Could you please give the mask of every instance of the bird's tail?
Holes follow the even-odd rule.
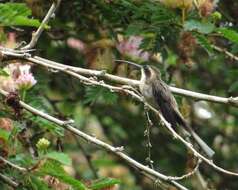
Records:
[[[215,151],[210,148],[197,134],[191,127],[187,125],[186,121],[182,118],[180,114],[176,113],[177,122],[184,127],[184,128],[187,132],[188,133],[189,133],[200,147],[209,158],[212,158],[215,153]]]

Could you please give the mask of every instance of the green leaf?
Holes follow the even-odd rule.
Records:
[[[167,51],[168,55],[167,59],[165,60],[166,64],[171,65],[176,65],[177,63],[178,56],[174,53],[171,51],[169,50]]]
[[[234,30],[226,28],[219,28],[218,27],[217,32],[223,36],[224,37],[231,41],[231,42],[238,43],[238,32],[237,32]]]
[[[76,190],[87,190],[87,188],[83,183],[78,180],[75,179],[71,176],[66,173],[59,162],[55,160],[47,160],[44,164],[38,171],[38,175],[45,176],[45,175],[49,175],[54,177],[65,183],[69,184],[70,185]]]
[[[26,118],[30,120],[41,129],[44,130],[49,130],[49,131],[54,133],[56,135],[61,137],[64,136],[64,128],[60,127],[57,125],[45,119],[38,116],[32,115],[31,113],[27,113],[26,116]]]
[[[213,49],[210,43],[206,37],[202,35],[196,34],[193,35],[196,37],[197,43],[201,45],[207,52],[209,55],[213,54]]]
[[[229,93],[236,92],[237,92],[238,88],[238,81],[237,81],[233,83],[228,90]]]
[[[130,24],[127,28],[125,32],[127,36],[133,35],[137,35],[140,34],[141,30],[143,29],[143,25],[137,24],[131,23],[133,24]]]
[[[61,152],[49,152],[51,153],[47,153],[45,156],[48,158],[50,158],[56,160],[65,165],[72,165],[72,161],[70,157],[66,154]]]
[[[3,76],[8,77],[9,75],[5,70],[0,68],[0,76]]]
[[[48,188],[47,184],[37,177],[35,176],[31,176],[30,179],[30,183],[29,185],[32,190],[50,190],[50,188]]]
[[[184,30],[189,31],[196,31],[200,33],[207,34],[211,33],[211,31],[212,33],[215,27],[213,23],[207,22],[202,22],[195,20],[189,20],[185,22],[184,26]]]
[[[120,183],[120,180],[115,179],[111,178],[103,178],[105,179],[101,179],[93,183],[89,188],[93,190],[98,190],[110,187]]]
[[[116,94],[112,92],[107,89],[103,88],[99,86],[95,86],[97,87],[88,87],[86,90],[86,97],[84,101],[85,104],[89,103],[93,103],[97,102],[105,104],[112,104],[116,103],[116,102],[118,98],[117,94]]]
[[[1,12],[0,19],[0,26],[28,26],[39,27],[40,25],[40,24],[39,20],[35,19],[28,18],[30,15],[31,17],[31,10],[23,3],[0,3],[0,14]]]
[[[10,132],[0,128],[0,138],[1,138],[7,141],[9,139],[10,133]]]

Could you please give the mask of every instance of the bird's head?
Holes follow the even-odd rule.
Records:
[[[144,65],[143,67],[142,65],[141,72],[141,80],[153,80],[159,78],[160,78],[161,74],[159,69],[157,67],[150,65]]]
[[[141,80],[145,81],[148,80],[153,80],[157,78],[160,78],[161,74],[160,75],[160,71],[157,67],[150,65],[140,65],[133,62],[128,61],[124,60],[115,60],[118,62],[122,62],[133,66],[140,69],[141,71]]]

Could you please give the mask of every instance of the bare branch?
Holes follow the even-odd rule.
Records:
[[[212,48],[219,52],[223,53],[227,56],[233,60],[238,61],[238,56],[235,55],[225,49],[222,48],[215,45],[212,45]]]
[[[14,181],[9,177],[4,175],[5,174],[0,173],[0,180],[1,180],[12,187],[15,188],[19,187],[19,183],[18,183]]]
[[[136,161],[122,152],[121,153],[121,148],[115,147],[97,139],[98,138],[89,135],[83,132],[64,121],[56,118],[36,109],[29,105],[21,101],[20,100],[20,104],[23,108],[32,113],[56,124],[70,131],[74,134],[82,138],[88,142],[92,143],[100,147],[105,149],[110,152],[118,156],[129,164],[136,168],[149,174],[150,175],[160,179],[173,185],[182,190],[187,190],[187,188],[172,180],[167,176],[154,170],[153,170],[146,166]],[[0,90],[0,94],[7,96],[8,94],[7,92],[1,89]]]
[[[151,153],[152,145],[150,136],[151,132],[151,128],[153,127],[153,123],[151,119],[150,118],[149,113],[146,107],[144,109],[146,120],[147,118],[147,123],[145,131],[144,130],[144,135],[147,139],[146,146],[148,153],[146,160],[148,163],[150,167],[150,168],[154,169],[154,164],[153,166],[154,161],[151,158]]]
[[[49,60],[36,56],[31,57],[30,53],[25,53],[21,51],[15,51],[11,49],[3,48],[0,47],[0,52],[1,52],[3,56],[7,56],[24,59],[36,64],[37,64],[50,68],[60,70],[65,72],[69,71],[80,74],[90,76],[94,76],[109,80],[121,84],[129,85],[134,86],[138,86],[140,82],[140,81],[122,77],[106,73],[106,71],[102,71],[96,70],[86,69],[78,67],[70,66],[59,63]],[[205,94],[183,89],[170,86],[170,90],[174,93],[179,95],[193,98],[199,100],[209,101],[211,102],[225,104],[233,106],[238,107],[238,97],[228,97],[228,98],[210,95]]]
[[[201,163],[202,162],[200,158],[197,162],[197,163],[194,169],[190,172],[179,177],[175,177],[169,176],[172,178],[170,179],[178,180],[182,180],[186,178],[188,178],[195,174],[198,170]]]
[[[154,112],[158,115],[163,122],[164,126],[168,129],[175,138],[180,140],[185,146],[193,152],[195,156],[199,158],[211,166],[216,170],[224,173],[230,175],[238,176],[238,173],[232,172],[224,169],[214,164],[213,161],[208,159],[201,154],[195,149],[193,147],[191,143],[183,139],[171,126],[164,118],[160,113],[160,112],[144,101],[143,97],[137,94],[133,91],[120,87],[112,86],[108,84],[105,84],[104,81],[98,81],[94,79],[90,79],[77,73],[66,67],[61,67],[57,64],[59,63],[54,63],[53,65],[48,62],[46,62],[33,58],[25,58],[28,60],[41,65],[47,67],[60,71],[64,72],[76,78],[77,78],[83,83],[87,85],[94,85],[101,86],[107,88],[112,91],[119,92],[123,92],[130,95],[134,98],[141,102],[145,105],[147,106]],[[52,118],[52,121],[60,125],[67,126],[68,126],[67,130],[68,129],[74,132],[74,128],[73,130],[70,125],[65,125],[65,123],[59,123],[56,118]],[[117,150],[109,145],[105,144],[106,143],[101,144],[102,142],[100,141],[99,145],[106,147],[113,152],[118,152]],[[84,135],[81,136],[84,138]],[[42,117],[44,117],[45,118],[43,114]]]
[[[12,167],[13,168],[14,168],[22,172],[26,172],[27,170],[28,169],[19,166],[7,160],[1,156],[0,155],[0,160],[4,163]]]
[[[32,38],[29,44],[28,44],[22,48],[20,49],[25,50],[30,49],[34,47],[35,47],[36,44],[40,36],[44,30],[45,27],[48,23],[50,19],[54,14],[61,1],[62,0],[53,0],[53,2],[45,17],[44,18],[36,32],[33,32],[32,34]]]

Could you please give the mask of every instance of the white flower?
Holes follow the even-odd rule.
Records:
[[[26,74],[22,74],[17,78],[16,83],[17,89],[25,89],[25,90],[29,89],[37,83],[37,82],[32,74],[33,73],[24,73]]]

